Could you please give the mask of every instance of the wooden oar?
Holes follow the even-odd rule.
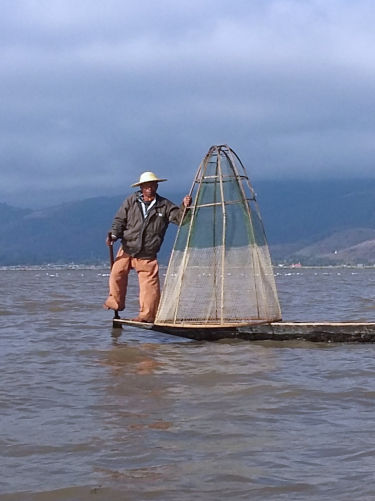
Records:
[[[108,240],[110,243],[109,248],[110,266],[111,271],[114,263],[114,253],[113,248],[112,235],[110,231],[108,234]],[[114,310],[114,319],[118,319],[120,318],[118,312],[118,310]]]

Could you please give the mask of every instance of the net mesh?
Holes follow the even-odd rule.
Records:
[[[263,226],[253,190],[248,179],[244,166],[234,152],[226,145],[211,147],[198,169],[191,191],[193,198],[193,204],[187,211],[179,227],[166,276],[155,324],[166,325],[223,326],[267,322],[280,320],[281,316],[271,261]]]

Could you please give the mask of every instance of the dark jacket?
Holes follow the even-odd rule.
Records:
[[[111,233],[117,238],[121,238],[124,251],[128,254],[134,257],[148,259],[154,259],[159,250],[164,239],[165,233],[170,222],[179,224],[184,211],[183,204],[180,208],[167,199],[156,194],[156,202],[149,211],[145,220],[140,200],[141,198],[141,192],[139,191],[126,198],[116,214],[112,226]]]

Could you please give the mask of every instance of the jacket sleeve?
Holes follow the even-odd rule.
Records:
[[[168,218],[169,222],[171,222],[177,225],[179,225],[181,221],[184,214],[185,206],[184,208],[183,202],[179,207],[171,202],[169,202],[169,213]],[[190,210],[187,210],[186,213],[190,212]]]
[[[113,236],[117,239],[122,238],[124,230],[125,230],[128,216],[129,202],[127,198],[120,207],[117,212],[114,218],[112,225],[111,232]]]

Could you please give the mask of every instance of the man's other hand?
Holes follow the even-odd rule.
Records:
[[[106,244],[108,246],[112,246],[114,241],[116,241],[116,237],[110,233],[108,235],[107,233]]]
[[[183,204],[186,208],[190,206],[192,201],[192,197],[190,195],[186,195],[183,200]]]

